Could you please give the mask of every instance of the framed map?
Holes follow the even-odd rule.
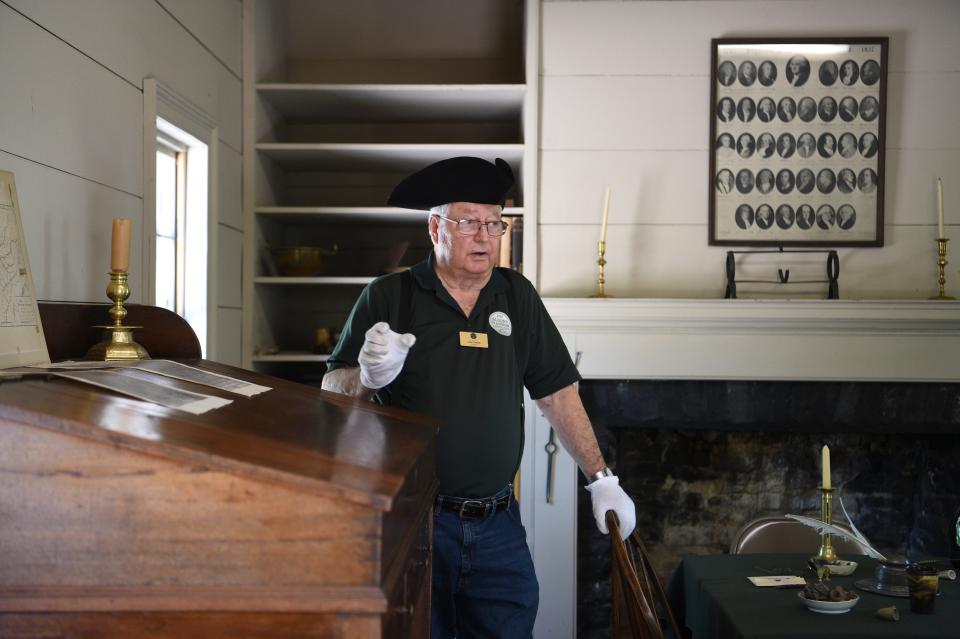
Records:
[[[709,241],[710,245],[837,246],[883,246],[884,161],[888,38],[870,38],[736,39],[728,38],[712,40],[709,199]]]
[[[27,254],[13,172],[0,171],[0,369],[50,362],[41,322]]]

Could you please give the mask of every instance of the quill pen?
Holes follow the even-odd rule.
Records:
[[[886,560],[885,556],[870,545],[862,535],[858,536],[852,531],[845,530],[831,524],[809,517],[791,514],[785,516],[807,526],[815,528],[820,534],[829,533],[860,544],[867,555],[874,558],[882,561]]]
[[[866,538],[857,528],[852,521],[844,506],[842,499],[838,492],[837,497],[844,515],[850,528],[860,543],[873,549],[872,545],[868,542]],[[885,561],[886,559],[883,555],[878,552],[876,553],[880,556],[878,558]]]

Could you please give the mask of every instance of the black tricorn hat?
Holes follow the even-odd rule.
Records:
[[[484,204],[503,204],[505,196],[515,182],[511,168],[504,160],[497,158],[494,163],[475,157],[455,157],[434,163],[407,177],[394,188],[388,200],[388,205],[419,210],[428,210],[436,206],[454,202],[468,202]]]

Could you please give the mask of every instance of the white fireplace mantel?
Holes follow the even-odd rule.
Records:
[[[544,302],[585,379],[695,379],[960,382],[960,301],[759,300],[568,299],[548,298]],[[553,503],[546,502],[549,424],[531,401],[527,409],[525,449],[521,470],[521,508],[541,587],[540,606],[535,633],[536,638],[574,637],[576,626],[576,465],[562,448],[555,458]]]
[[[674,379],[763,379],[952,381],[960,379],[960,302],[800,300],[794,301],[745,300],[545,299],[546,306],[573,353],[580,353],[580,373],[586,378],[627,379],[633,378]]]

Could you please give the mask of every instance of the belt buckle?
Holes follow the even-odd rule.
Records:
[[[483,516],[486,516],[486,509],[487,505],[481,500],[469,500],[469,499],[462,502],[459,509],[458,514],[461,519],[464,517],[464,512],[468,504],[483,504],[485,507],[485,511]]]

